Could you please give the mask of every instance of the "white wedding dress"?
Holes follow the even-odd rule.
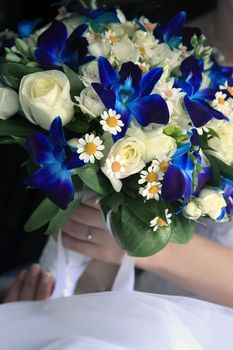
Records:
[[[8,350],[122,350],[217,350],[221,349],[232,350],[233,342],[233,310],[213,304],[188,298],[171,296],[164,296],[130,291],[132,292],[113,292],[83,295],[57,299],[41,302],[23,302],[4,304],[0,306],[0,335],[1,349]]]

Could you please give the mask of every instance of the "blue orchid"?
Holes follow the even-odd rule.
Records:
[[[204,125],[213,118],[221,120],[223,119],[228,120],[222,113],[216,110],[210,106],[207,100],[213,100],[215,96],[216,89],[208,88],[200,90],[201,85],[202,81],[203,65],[203,60],[197,60],[194,56],[190,56],[182,62],[181,67],[182,79],[176,81],[177,86],[181,88],[186,94],[184,98],[184,102],[191,119],[194,126],[198,128]]]
[[[120,22],[118,17],[117,14],[116,8],[114,7],[101,6],[96,9],[92,9],[84,7],[81,2],[82,1],[72,0],[66,7],[69,12],[76,12],[80,15],[84,17],[84,22],[89,23],[92,28],[95,32],[99,32],[103,30],[109,24],[114,23],[118,23]]]
[[[21,38],[26,38],[33,34],[38,25],[42,22],[42,20],[41,18],[37,18],[37,19],[31,21],[27,20],[21,21],[18,23],[18,32]]]
[[[179,48],[178,47],[182,40],[182,29],[184,24],[186,20],[186,14],[184,11],[180,11],[182,12],[177,13],[174,17],[167,21],[155,27],[154,31],[153,32],[154,36],[161,42],[164,42],[168,44],[168,45],[171,49],[175,48]]]
[[[89,25],[85,24],[82,24],[73,31],[69,37],[67,31],[65,24],[57,20],[55,20],[48,29],[39,36],[37,43],[37,48],[34,53],[36,58],[41,65],[46,68],[54,68],[62,66],[64,64],[75,70],[81,65],[87,63],[95,58],[92,56],[87,56],[88,50],[88,41],[83,35],[86,31]]]
[[[26,179],[26,184],[31,187],[42,189],[47,197],[51,199],[58,206],[64,210],[74,198],[75,191],[71,177],[73,174],[71,169],[80,168],[86,164],[82,161],[81,161],[77,153],[67,142],[65,138],[61,120],[60,117],[56,117],[52,123],[50,129],[50,140],[43,133],[33,133],[27,138],[26,145],[28,151],[36,165],[40,166],[42,167]]]
[[[139,124],[145,127],[151,123],[167,124],[169,120],[169,113],[167,105],[164,99],[160,95],[151,93],[155,85],[160,78],[163,72],[163,69],[159,67],[153,69],[144,75],[142,77],[142,72],[140,68],[132,62],[128,62],[123,64],[119,73],[115,71],[112,66],[106,58],[100,57],[98,62],[99,68],[100,83],[93,83],[92,85],[107,109],[112,109],[119,113],[124,124],[122,131],[112,138],[115,141],[124,136],[133,117],[135,117]]]
[[[232,216],[233,214],[233,181],[229,179],[225,178],[222,178],[222,183],[223,195],[225,200],[227,204],[226,211],[229,216]]]
[[[214,88],[219,89],[219,85],[224,84],[227,80],[227,83],[231,86],[233,86],[233,67],[221,66],[218,63],[214,57],[215,56],[211,56],[211,59],[213,63],[211,67],[207,72],[211,80],[211,86]]]
[[[192,193],[192,188],[194,164],[192,160],[189,156],[188,152],[192,144],[188,143],[178,148],[176,153],[172,158],[171,164],[168,168],[166,172],[163,180],[162,189],[161,195],[164,200],[168,202],[175,201],[183,199],[185,204],[190,197]]]

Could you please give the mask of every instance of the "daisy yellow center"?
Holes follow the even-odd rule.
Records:
[[[167,224],[163,219],[159,218],[157,222],[157,224],[160,228],[161,227],[167,226]]]
[[[159,167],[162,172],[166,172],[169,166],[169,162],[165,161],[164,161],[160,163],[159,166]]]
[[[159,187],[156,185],[155,185],[151,186],[151,188],[149,189],[149,193],[153,195],[157,194],[159,190]]]
[[[97,146],[93,143],[90,143],[86,144],[85,148],[85,152],[89,155],[91,155],[95,154],[97,150]]]
[[[111,166],[112,167],[112,171],[115,172],[120,172],[121,168],[121,164],[119,162],[115,161],[114,161]]]
[[[224,98],[218,98],[218,103],[222,105],[224,105],[225,102]]]
[[[168,97],[172,97],[173,95],[173,94],[172,90],[166,90],[165,92],[165,96]]]
[[[106,121],[106,123],[107,123],[109,127],[116,127],[118,122],[118,121],[115,117],[109,116]]]
[[[233,87],[229,87],[231,86],[227,87],[227,91],[232,95],[233,95]]]
[[[152,172],[151,172],[146,176],[146,180],[149,184],[150,183],[157,181],[158,178],[156,173]]]
[[[115,35],[111,35],[110,34],[109,39],[112,44],[115,44],[116,42],[116,36]]]
[[[144,56],[146,52],[144,47],[140,47],[139,50],[142,56]]]
[[[147,67],[144,65],[140,65],[140,69],[144,72],[148,71],[147,70]]]

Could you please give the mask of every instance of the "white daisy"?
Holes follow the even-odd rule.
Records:
[[[209,131],[209,129],[204,125],[198,128],[196,128],[197,132],[199,135],[203,135],[204,132],[208,133]]]
[[[101,152],[105,147],[102,141],[98,135],[96,138],[94,134],[86,134],[83,138],[79,139],[78,145],[75,147],[77,147],[77,151],[80,155],[80,159],[84,161],[85,163],[89,162],[94,163],[95,159],[99,160],[104,156],[102,152]]]
[[[215,96],[215,100],[212,102],[216,105],[224,105],[226,101],[225,102],[227,95],[225,94],[221,92],[223,91],[220,91],[216,93]]]
[[[163,173],[165,173],[167,170],[170,164],[170,162],[171,158],[167,156],[164,156],[158,159],[153,160],[152,163],[152,167],[159,166],[159,170]]]
[[[229,86],[227,81],[225,81],[224,85],[221,85],[219,86],[220,90],[227,90],[232,97],[233,95],[233,86]]]
[[[118,134],[117,133],[122,131],[122,126],[123,128],[124,124],[120,118],[121,118],[121,115],[116,112],[115,110],[109,109],[108,111],[104,111],[101,115],[102,120],[100,122],[104,131],[107,131],[114,135]]]
[[[142,71],[144,73],[148,72],[150,68],[150,65],[145,63],[146,62],[142,62],[138,61],[134,63],[139,66],[139,67]]]
[[[141,177],[138,182],[140,184],[147,183],[158,182],[158,181],[163,179],[164,174],[160,171],[159,165],[154,165],[156,166],[151,166],[146,170],[142,170],[140,173],[140,177]]]
[[[123,173],[124,173],[125,169],[123,165],[125,164],[125,160],[123,159],[118,155],[114,156],[116,157],[112,156],[110,159],[106,159],[106,173],[110,176],[108,177],[115,178],[113,177],[120,179]]]
[[[170,218],[173,216],[171,215],[173,214],[169,213],[168,209],[165,209],[165,213],[166,221],[159,217],[158,216],[154,218],[154,219],[150,221],[150,227],[153,227],[153,231],[157,231],[158,228],[164,227],[170,225],[172,221]]]
[[[159,200],[159,196],[161,193],[161,183],[157,182],[148,182],[145,188],[141,188],[140,187],[139,192],[144,198],[145,196],[147,200],[152,199]]]
[[[117,41],[116,33],[110,29],[107,31],[105,31],[104,36],[112,45],[116,43]]]
[[[169,111],[170,115],[176,114],[180,115],[182,113],[183,109],[183,99],[185,95],[186,94],[180,90],[182,89],[173,87],[174,85],[174,79],[170,79],[170,80],[166,82],[165,82],[162,78],[156,86],[153,92],[155,93],[159,93],[165,100],[167,104]]]

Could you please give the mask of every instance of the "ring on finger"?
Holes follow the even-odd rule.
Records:
[[[86,235],[86,241],[90,242],[91,240],[92,242],[93,236],[91,232],[92,231],[90,226],[89,228],[88,226],[88,229]]]

